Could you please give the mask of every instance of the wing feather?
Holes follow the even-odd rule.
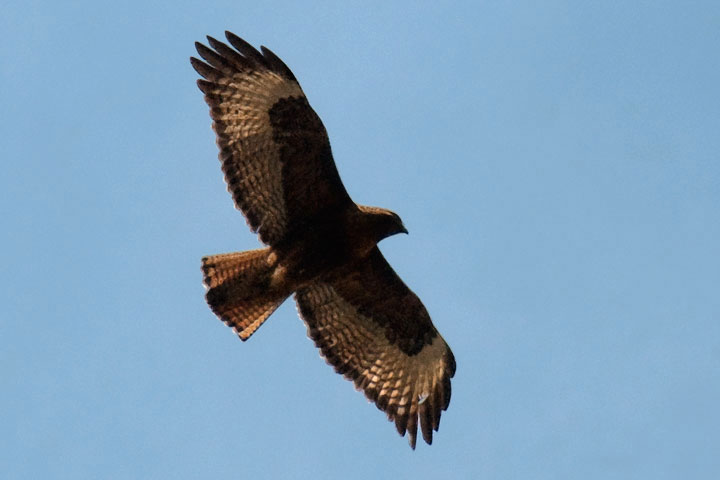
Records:
[[[366,263],[327,280],[319,281],[299,290],[295,295],[299,311],[308,328],[308,333],[330,365],[352,382],[393,421],[400,435],[408,434],[410,445],[415,448],[418,425],[427,444],[432,443],[432,432],[438,430],[441,412],[448,407],[451,392],[450,379],[455,373],[455,360],[450,349],[433,325],[427,312],[415,294],[410,291],[387,263],[379,250],[375,249]]]
[[[291,71],[274,53],[263,47],[261,52],[230,32],[226,32],[227,39],[234,49],[215,38],[208,37],[209,47],[196,42],[196,48],[202,60],[191,57],[191,64],[203,78],[197,82],[209,106],[220,152],[219,156],[227,185],[237,208],[243,212],[252,230],[258,233],[264,244],[275,245],[298,225],[312,225],[312,221],[334,208],[345,208],[351,201],[341,181],[332,157],[328,137],[322,122],[310,106],[300,86]]]

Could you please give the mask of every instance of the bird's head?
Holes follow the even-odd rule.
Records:
[[[359,209],[371,220],[370,224],[375,236],[375,241],[379,241],[390,236],[400,233],[408,234],[408,232],[399,216],[395,213],[389,210],[377,207],[367,207],[363,206]]]

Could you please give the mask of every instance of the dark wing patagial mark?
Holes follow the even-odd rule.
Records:
[[[320,208],[327,217],[329,209],[341,209],[351,202],[344,188],[334,163],[329,143],[321,120],[313,110],[305,97],[299,98],[292,97],[278,100],[269,112],[273,131],[273,138],[280,147],[280,155],[283,168],[283,181],[285,200],[288,216],[293,219],[311,219]],[[315,134],[323,131],[323,138]],[[313,161],[307,161],[310,156]]]
[[[441,412],[449,406],[451,390],[450,380],[455,373],[455,359],[450,349],[433,325],[427,312],[418,298],[399,278],[376,247],[368,261],[328,280],[314,283],[297,291],[296,298],[299,311],[307,326],[309,335],[315,342],[328,362],[347,378],[394,421],[401,436],[408,432],[411,446],[415,447],[418,423],[427,444],[432,443],[432,430],[438,431]]]
[[[204,79],[198,80],[198,86],[205,93],[218,143],[223,172],[237,208],[243,212],[252,230],[257,232],[264,243],[274,246],[296,225],[305,223],[324,209],[347,206],[351,201],[341,182],[331,154],[329,142],[324,126],[309,104],[292,72],[274,53],[263,47],[260,52],[232,33],[226,32],[227,41],[235,48],[208,36],[209,48],[196,42],[197,51],[204,61],[191,57],[191,64]]]

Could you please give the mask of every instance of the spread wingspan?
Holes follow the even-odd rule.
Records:
[[[308,328],[308,332],[328,362],[347,378],[394,421],[400,435],[408,433],[411,446],[415,447],[418,422],[426,443],[432,443],[432,430],[438,431],[441,412],[447,409],[450,400],[451,388],[450,380],[455,373],[455,361],[451,350],[434,327],[426,310],[418,298],[399,278],[376,247],[368,262],[325,281],[319,281],[296,292],[296,299],[300,313]]]
[[[220,152],[219,156],[227,185],[238,209],[242,211],[251,227],[265,244],[276,245],[293,227],[316,215],[320,209],[342,208],[351,202],[335,167],[326,131],[320,119],[310,106],[300,86],[289,68],[270,50],[262,47],[260,52],[232,33],[226,32],[227,40],[235,49],[211,37],[207,40],[212,49],[196,42],[197,53],[206,61],[191,57],[191,64],[204,79],[197,81],[209,106]]]
[[[202,264],[207,300],[214,313],[246,340],[293,291],[303,320],[324,357],[393,420],[400,435],[408,434],[411,446],[415,448],[418,426],[427,444],[438,429],[441,413],[448,408],[455,365],[453,354],[432,323],[422,302],[399,278],[376,247],[378,240],[405,230],[399,216],[388,210],[354,205],[340,180],[323,123],[309,104],[293,73],[277,56],[262,46],[260,52],[238,37],[226,31],[229,46],[208,36],[209,47],[196,43],[201,60],[191,57],[192,65],[203,78],[197,81],[208,103],[220,152],[219,156],[227,185],[236,205],[263,242],[270,246],[266,249],[204,257]]]

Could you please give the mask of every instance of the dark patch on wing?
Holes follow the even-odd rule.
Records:
[[[203,78],[197,82],[209,106],[226,181],[237,208],[243,212],[252,230],[257,232],[264,243],[275,246],[297,225],[302,225],[320,212],[349,205],[351,201],[343,186],[333,160],[327,135],[321,120],[309,105],[294,75],[276,55],[264,47],[259,51],[232,33],[226,31],[226,37],[233,48],[211,37],[207,41],[213,49],[196,42],[197,51],[204,61],[191,57],[192,66]]]
[[[405,285],[376,247],[371,253],[368,259],[349,268],[347,274],[338,274],[339,279],[332,281],[332,286],[342,298],[355,307],[363,315],[371,319],[384,328],[385,336],[390,343],[397,345],[399,349],[408,355],[415,355],[426,345],[431,343],[438,334],[425,307],[417,296]]]
[[[291,97],[278,100],[269,111],[270,120],[273,128],[273,138],[280,147],[280,157],[282,165],[284,194],[288,212],[291,223],[299,223],[316,215],[321,211],[327,216],[332,209],[342,209],[350,204],[351,200],[343,185],[333,159],[327,134],[321,120],[309,104],[305,97]]]
[[[300,289],[295,296],[300,314],[306,323],[309,335],[335,370],[350,380],[394,422],[400,435],[409,434],[410,444],[414,449],[416,433],[419,425],[426,443],[432,443],[432,430],[438,431],[441,411],[448,409],[451,393],[450,378],[454,375],[456,366],[452,352],[434,327],[420,300],[401,282],[377,249],[367,266],[358,266],[354,272],[349,271]]]

